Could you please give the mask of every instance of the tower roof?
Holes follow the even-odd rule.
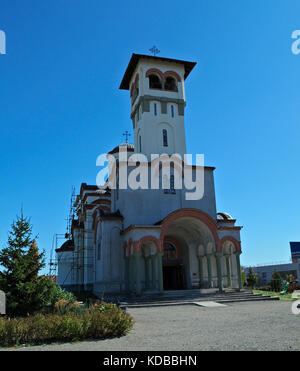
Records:
[[[196,62],[193,62],[161,57],[156,56],[148,55],[137,54],[133,53],[125,73],[122,80],[120,87],[120,89],[125,90],[129,90],[129,84],[132,76],[140,59],[149,59],[153,60],[173,63],[177,63],[183,65],[184,65],[185,70],[184,79],[186,79],[196,64]]]

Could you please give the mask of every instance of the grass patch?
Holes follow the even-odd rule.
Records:
[[[260,294],[264,296],[277,296],[283,301],[294,301],[297,299],[292,298],[292,294],[291,293],[287,293],[282,295],[278,292],[270,291],[257,290],[253,290],[253,294]]]

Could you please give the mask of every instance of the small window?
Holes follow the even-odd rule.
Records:
[[[168,189],[169,188],[164,188],[164,193],[167,194],[176,194],[174,179],[174,175],[171,175],[170,178],[170,188]]]
[[[176,193],[175,190],[174,179],[174,175],[171,175],[170,178],[170,193],[174,194]]]
[[[163,129],[163,145],[164,147],[168,147],[168,143],[167,130],[165,129]]]
[[[141,137],[139,134],[139,150],[140,154],[142,150],[141,141]]]
[[[177,87],[175,79],[172,77],[170,76],[166,78],[165,87],[166,90],[175,91],[177,91]]]
[[[158,104],[154,103],[154,115],[157,116],[157,105]]]
[[[149,76],[149,87],[152,89],[162,89],[162,85],[160,80],[158,76],[153,74]]]
[[[171,117],[174,117],[174,107],[175,106],[171,105]]]

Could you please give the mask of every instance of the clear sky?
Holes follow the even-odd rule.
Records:
[[[39,234],[39,246],[50,252],[53,234],[65,232],[72,185],[78,190],[82,181],[94,185],[98,169],[95,164],[98,155],[111,149],[123,141],[122,132],[131,130],[129,92],[117,90],[132,52],[149,54],[148,50],[154,43],[161,51],[160,56],[195,61],[199,63],[186,81],[186,132],[188,153],[204,153],[206,165],[216,167],[215,176],[217,209],[231,214],[242,228],[242,264],[246,265],[290,259],[289,240],[300,240],[300,167],[300,55],[291,54],[292,32],[300,28],[300,2],[276,0],[186,0],[139,0],[113,1],[91,0],[0,0],[0,30],[5,31],[7,39],[7,55],[0,55],[0,206],[0,247],[6,243],[9,226],[23,203],[24,213],[31,217],[35,232]]]

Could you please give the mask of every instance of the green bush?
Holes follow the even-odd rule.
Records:
[[[69,312],[65,314],[52,314],[48,315],[38,314],[30,317],[9,319],[0,318],[0,346],[8,346],[24,344],[38,344],[62,341],[76,341],[86,339],[101,339],[124,335],[132,328],[133,322],[132,317],[113,304],[102,303],[85,310],[83,313]]]
[[[55,305],[54,304],[61,300],[66,300],[71,302],[75,302],[76,300],[76,299],[75,295],[71,292],[64,290],[59,286],[54,283],[53,282],[53,286],[51,289],[51,304]]]
[[[278,292],[281,291],[282,287],[282,278],[279,272],[275,271],[272,274],[272,280],[271,280],[269,285],[270,285],[272,291]]]
[[[73,302],[66,300],[62,299],[55,303],[54,308],[54,313],[62,315],[70,313],[78,313],[78,314],[82,313],[88,309],[87,307],[83,306],[81,307],[77,301]]]

